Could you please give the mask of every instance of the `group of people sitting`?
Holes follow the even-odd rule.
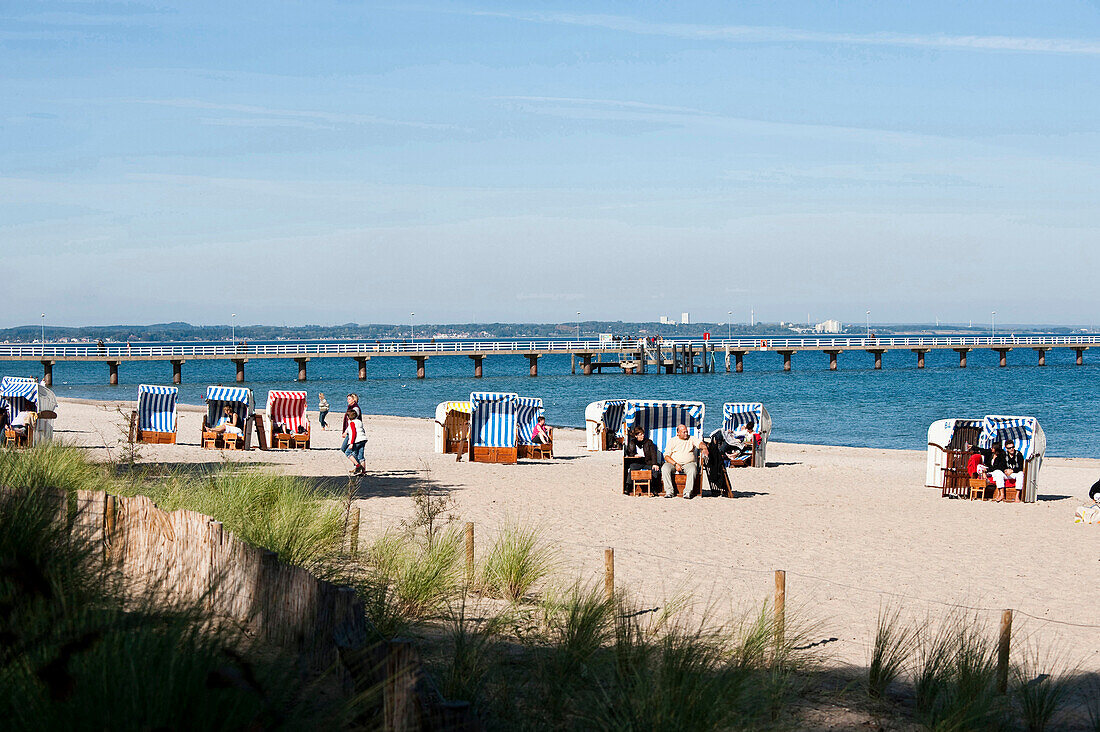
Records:
[[[9,409],[5,403],[0,402],[0,434],[9,430],[15,433],[18,440],[25,441],[32,418],[33,412],[23,411],[18,412],[13,419],[9,413]]]
[[[708,480],[713,487],[724,486],[724,471],[727,460],[742,459],[752,453],[756,436],[755,423],[750,421],[731,430],[719,428],[711,434],[709,442],[691,435],[686,424],[678,424],[675,437],[669,440],[663,454],[659,452],[655,444],[648,436],[644,428],[637,426],[628,431],[625,448],[628,470],[649,470],[654,473],[660,472],[664,498],[675,498],[675,474],[685,475],[684,499],[693,498],[693,490],[700,473],[700,459],[706,467]]]
[[[971,453],[967,466],[967,475],[972,478],[983,478],[994,483],[996,487],[992,500],[999,502],[1004,500],[1006,484],[1022,489],[1024,461],[1013,440],[1006,440],[1003,444],[998,442],[992,444],[989,450],[974,450],[971,443],[964,443],[964,452]]]

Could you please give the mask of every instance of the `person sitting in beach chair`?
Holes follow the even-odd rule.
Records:
[[[691,499],[699,474],[699,453],[706,454],[708,449],[705,443],[697,437],[691,435],[685,423],[677,426],[676,436],[669,441],[664,452],[664,463],[661,469],[664,497],[675,498],[675,486],[674,475],[679,474],[685,475],[684,499]]]
[[[627,458],[627,470],[631,471],[640,470],[647,470],[653,473],[659,472],[664,461],[654,442],[648,438],[645,429],[639,426],[634,428],[628,436],[625,448],[625,454]]]
[[[993,500],[1001,502],[1004,498],[1004,489],[1007,483],[1011,482],[1012,486],[1016,486],[1018,479],[1023,475],[1023,461],[1016,449],[1014,441],[1008,440],[1004,443],[1003,452],[995,442],[993,446],[995,454],[990,465],[989,477],[996,485]]]
[[[532,436],[532,444],[550,444],[552,440],[550,429],[547,425],[544,417],[539,416],[533,429]]]
[[[223,408],[223,413],[219,418],[216,424],[207,430],[224,436],[231,436],[235,438],[243,437],[244,433],[240,425],[240,418],[231,405],[227,404]]]

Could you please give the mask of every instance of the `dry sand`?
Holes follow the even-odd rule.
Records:
[[[774,569],[787,570],[787,614],[814,625],[810,638],[837,663],[865,666],[880,607],[900,606],[915,619],[948,615],[951,603],[979,607],[978,620],[995,632],[1002,608],[1015,608],[1014,644],[1032,643],[1087,671],[1100,670],[1100,526],[1074,525],[1073,514],[1100,473],[1100,459],[1045,459],[1037,504],[997,504],[940,498],[940,490],[924,487],[925,452],[769,443],[770,468],[730,471],[738,498],[664,499],[622,496],[620,453],[586,453],[582,430],[555,429],[555,460],[506,466],[470,463],[434,453],[432,420],[368,415],[367,475],[354,483],[365,538],[412,515],[412,491],[429,483],[453,497],[458,520],[475,522],[479,552],[504,524],[535,525],[560,551],[559,581],[603,581],[604,548],[614,547],[616,582],[653,608],[689,592],[717,616],[759,607],[772,596]],[[314,430],[312,451],[214,452],[197,447],[202,410],[181,406],[177,446],[141,446],[141,462],[180,463],[253,462],[282,473],[306,476],[335,491],[347,490],[349,464],[340,452],[340,413],[330,414],[330,431]],[[122,420],[115,407],[132,408],[132,402],[104,403],[61,399],[55,435],[66,443],[82,446],[97,460],[108,459],[104,443],[118,451]]]

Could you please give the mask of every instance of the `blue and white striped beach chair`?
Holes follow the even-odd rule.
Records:
[[[982,421],[982,430],[979,439],[979,447],[987,449],[995,442],[1003,443],[1009,440],[1014,441],[1024,463],[1024,475],[1022,480],[1016,480],[1016,487],[1023,502],[1035,502],[1037,498],[1038,477],[1046,445],[1045,435],[1036,418],[1023,416],[986,415]]]
[[[653,441],[659,452],[663,454],[670,440],[675,436],[678,425],[682,424],[686,425],[690,434],[701,439],[704,435],[703,428],[705,412],[705,405],[700,402],[686,402],[651,400],[628,400],[625,405],[622,430],[624,435],[638,426],[645,429],[648,437]],[[630,493],[628,464],[630,459],[624,454],[623,483],[623,493]]]
[[[252,429],[252,419],[255,411],[253,393],[251,389],[240,387],[208,386],[206,397],[208,411],[203,423],[202,434],[202,446],[210,448],[239,446],[246,450],[250,449]],[[223,408],[226,404],[230,406],[236,414],[244,436],[232,442],[209,431],[208,427],[215,427],[221,418]]]
[[[9,416],[9,420],[14,420],[22,414],[28,425],[26,437],[17,437],[15,430],[5,430],[4,443],[29,447],[35,444],[42,444],[52,439],[52,419],[39,418],[40,413],[56,409],[56,400],[52,391],[39,383],[37,378],[6,376],[0,379],[0,399]]]
[[[470,396],[471,411],[469,448],[471,462],[515,463],[518,459],[517,427],[518,395],[511,393],[474,392]]]
[[[977,447],[983,420],[979,419],[953,418],[934,421],[928,428],[926,466],[926,486],[940,488],[945,496],[965,497],[970,495],[969,478],[966,472],[967,464],[970,454],[964,449],[967,442]]]
[[[755,402],[751,403],[724,403],[723,408],[723,430],[732,431],[740,426],[753,422],[755,434],[759,435],[759,440],[755,444],[749,459],[745,461],[734,461],[733,466],[765,467],[767,443],[772,429],[772,420],[767,410],[762,403]]]
[[[177,408],[178,388],[173,386],[160,386],[143,384],[139,386],[137,408],[137,440],[144,443],[165,444],[175,444],[177,431]]]
[[[623,436],[623,417],[627,400],[623,399],[593,401],[586,407],[585,414],[587,450],[592,451],[598,451],[616,449]]]
[[[544,416],[543,402],[541,398],[529,397],[517,397],[517,445],[519,458],[533,458],[538,459],[552,457],[552,429],[550,442],[536,444],[533,438],[534,432],[538,419]]]

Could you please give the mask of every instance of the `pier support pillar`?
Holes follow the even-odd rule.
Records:
[[[1013,349],[1007,348],[1002,348],[1000,349],[994,349],[999,355],[999,367],[1004,368],[1007,364],[1007,352]]]
[[[779,351],[783,358],[783,371],[790,372],[792,368],[792,356],[795,351]]]
[[[118,379],[119,361],[108,361],[109,369],[109,384],[113,386],[118,385]]]
[[[743,373],[743,364],[744,352],[734,352],[735,361],[734,366],[735,372],[739,373]]]
[[[425,363],[428,358],[424,356],[415,356],[410,358],[416,362],[416,379],[424,379],[426,375]]]
[[[1083,352],[1089,348],[1085,347],[1083,348],[1075,348],[1076,356],[1076,365],[1083,365]]]
[[[927,353],[927,349],[913,349],[913,351],[917,356],[917,368],[921,369],[925,368],[925,354]]]
[[[247,359],[234,359],[233,361],[236,366],[236,383],[243,383],[245,380],[245,371],[244,367],[247,362]]]
[[[44,385],[47,387],[52,387],[52,370],[55,362],[52,360],[43,360],[41,361],[43,368],[43,376],[42,380]]]
[[[358,371],[358,380],[362,381],[366,379],[366,361],[370,359],[367,357],[358,357],[354,359],[357,363]]]
[[[582,361],[582,371],[585,376],[589,376],[593,373],[592,362],[592,354],[580,354]]]
[[[829,370],[834,371],[838,370],[838,355],[842,352],[837,350],[833,350],[831,351],[826,351],[829,357]]]
[[[172,379],[173,384],[178,385],[182,383],[182,366],[185,360],[177,359],[171,361],[173,374]]]
[[[1047,348],[1037,348],[1033,349],[1037,352],[1038,358],[1038,366],[1045,366],[1045,359]]]
[[[869,350],[868,352],[874,356],[874,364],[873,368],[876,370],[882,370],[882,359],[884,351],[882,350]]]
[[[483,372],[483,356],[468,356],[474,363],[474,378],[482,378]]]
[[[970,349],[968,348],[957,348],[953,349],[959,354],[959,368],[966,368],[967,364],[967,355]]]
[[[529,362],[529,375],[532,377],[538,377],[538,364],[539,354],[525,354]]]
[[[307,364],[310,358],[304,357],[300,358],[296,358],[295,360],[298,366],[298,372],[297,381],[304,382],[307,380]]]
[[[637,353],[638,368],[633,371],[634,374],[641,375],[646,373],[647,361],[647,357],[644,349],[640,349]]]

